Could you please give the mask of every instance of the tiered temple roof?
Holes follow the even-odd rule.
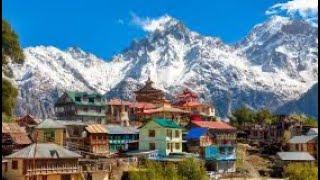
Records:
[[[154,103],[162,100],[163,98],[164,100],[164,93],[160,90],[153,87],[152,88],[153,83],[154,82],[150,80],[150,78],[149,77],[145,84],[145,86],[138,90],[134,92],[136,95],[136,101],[141,102],[145,102]]]

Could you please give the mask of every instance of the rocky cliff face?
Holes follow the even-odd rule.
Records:
[[[15,80],[20,90],[17,113],[22,114],[29,112],[36,116],[44,117],[53,115],[53,105],[58,96],[65,90],[95,91],[105,94],[109,98],[113,97],[134,98],[132,92],[141,86],[149,76],[154,81],[157,88],[164,90],[168,97],[187,87],[199,93],[202,99],[215,105],[220,116],[225,116],[233,109],[243,105],[247,105],[256,108],[266,107],[275,110],[280,106],[289,101],[297,98],[317,82],[318,74],[318,39],[317,28],[303,21],[297,21],[282,17],[276,16],[271,18],[266,22],[255,26],[246,38],[235,45],[227,45],[217,38],[204,36],[190,30],[181,22],[171,17],[165,18],[155,31],[150,32],[146,37],[138,41],[134,41],[130,46],[121,53],[116,55],[109,61],[104,61],[89,53],[84,52],[78,48],[70,48],[64,51],[51,47],[38,46],[25,49],[26,62],[23,66],[11,65]]]

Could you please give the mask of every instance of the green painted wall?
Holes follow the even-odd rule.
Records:
[[[151,121],[139,130],[139,150],[150,150],[149,145],[149,143],[155,142],[155,147],[158,151],[159,149],[159,154],[166,156],[171,152],[182,152],[182,133],[181,129],[165,128],[157,124],[153,121]],[[167,136],[167,129],[171,130],[173,131],[172,138],[168,137]],[[149,137],[149,130],[155,130],[155,137]],[[171,148],[167,150],[167,143],[173,143],[172,151]],[[176,129],[179,133],[179,137],[177,139],[175,136],[175,131]],[[175,144],[176,143],[180,144],[179,145],[179,149],[176,149]]]

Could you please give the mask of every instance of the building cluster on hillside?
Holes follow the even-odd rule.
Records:
[[[173,161],[180,161],[185,157],[193,157],[204,162],[208,171],[214,171],[218,173],[230,173],[236,171],[236,146],[237,130],[227,123],[219,120],[215,115],[215,109],[211,105],[199,102],[198,95],[187,89],[176,96],[172,102],[168,101],[161,90],[154,88],[149,78],[142,88],[134,92],[136,96],[136,101],[126,101],[119,99],[112,99],[106,102],[103,96],[97,93],[78,92],[70,91],[60,96],[55,105],[56,118],[52,119],[39,120],[29,115],[15,119],[12,123],[2,123],[2,145],[4,156],[2,163],[3,178],[12,179],[31,179],[35,177],[45,179],[108,179],[112,170],[113,159],[119,157],[135,157],[135,159],[145,158],[162,162]],[[314,146],[317,142],[317,135],[310,130],[308,135],[302,136],[298,133],[289,142],[291,151],[307,151],[317,158],[317,151]],[[244,130],[248,132],[250,140],[259,140],[269,138],[276,140],[284,133],[279,129],[284,129],[285,123],[269,128],[268,134],[264,133],[266,128],[252,127]]]

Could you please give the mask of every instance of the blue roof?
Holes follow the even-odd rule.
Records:
[[[205,134],[208,130],[207,128],[195,127],[196,128],[191,128],[188,132],[186,138],[187,140],[192,139],[199,139],[200,137],[201,136]]]

